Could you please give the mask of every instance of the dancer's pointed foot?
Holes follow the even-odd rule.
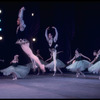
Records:
[[[17,77],[15,77],[11,80],[17,80]]]
[[[53,76],[55,76],[56,72],[55,70]]]
[[[42,71],[42,72],[46,72],[45,67],[45,65],[41,65],[41,67],[40,67]]]
[[[83,77],[86,77],[84,74]]]
[[[79,77],[80,73],[78,73],[77,72],[76,77]]]

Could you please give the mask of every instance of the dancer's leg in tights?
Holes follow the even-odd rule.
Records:
[[[45,66],[42,64],[41,63],[38,57],[34,55],[32,51],[29,46],[29,43],[24,43],[26,44],[22,44],[21,47],[23,51],[27,54],[30,59],[34,59],[35,61],[39,66],[42,71],[45,72]]]
[[[57,67],[57,69],[62,75],[63,73],[60,68]]]
[[[57,51],[55,50],[53,51],[53,55],[54,67],[54,72],[53,76],[55,76],[56,70],[56,63],[57,65],[56,59]]]

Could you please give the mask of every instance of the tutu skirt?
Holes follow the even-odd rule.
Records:
[[[4,73],[2,74],[7,76],[13,73],[15,73],[16,74],[18,78],[23,78],[27,76],[30,71],[30,67],[20,65],[16,66],[18,67],[10,66],[9,67],[2,70],[0,70],[0,72]]]
[[[73,72],[77,72],[77,70],[83,71],[87,68],[89,67],[90,63],[89,61],[85,60],[79,60],[81,61],[76,61],[65,68]]]
[[[57,61],[56,67],[60,68],[64,68],[66,66],[61,60],[57,59],[56,61]],[[45,67],[49,69],[51,70],[49,71],[53,71],[54,69],[54,61],[52,61],[52,62],[46,65]]]
[[[100,61],[97,62],[90,67],[89,66],[88,71],[94,73],[98,74],[100,71]]]

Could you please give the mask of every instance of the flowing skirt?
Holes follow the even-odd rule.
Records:
[[[89,67],[90,63],[89,61],[85,60],[79,60],[81,61],[76,61],[65,68],[73,72],[77,72],[77,70],[83,71],[87,68]]]
[[[7,75],[6,76],[13,74],[11,73],[15,73],[17,76],[17,78],[25,78],[28,74],[30,71],[30,67],[25,66],[21,65],[16,66],[18,67],[10,66],[9,67],[2,70],[0,70],[1,73],[2,71],[3,75]]]
[[[90,67],[89,66],[88,71],[94,73],[98,74],[100,71],[100,61],[97,62]]]
[[[64,68],[66,66],[61,60],[57,59],[57,61],[56,59],[57,63],[56,67],[60,68]],[[54,61],[52,61],[52,62],[46,65],[45,67],[49,69],[51,71],[55,70],[54,69]]]

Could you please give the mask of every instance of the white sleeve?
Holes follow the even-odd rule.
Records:
[[[23,15],[25,8],[23,6],[19,11],[18,17],[20,20],[20,24],[25,27],[27,26],[24,24]]]
[[[45,36],[47,41],[49,41],[47,34],[47,28],[45,31]]]
[[[23,19],[23,13],[24,11],[23,6],[19,11],[18,17],[21,19]]]
[[[58,32],[56,28],[55,29],[55,33],[56,33],[54,38],[54,42],[56,42],[58,39]]]

